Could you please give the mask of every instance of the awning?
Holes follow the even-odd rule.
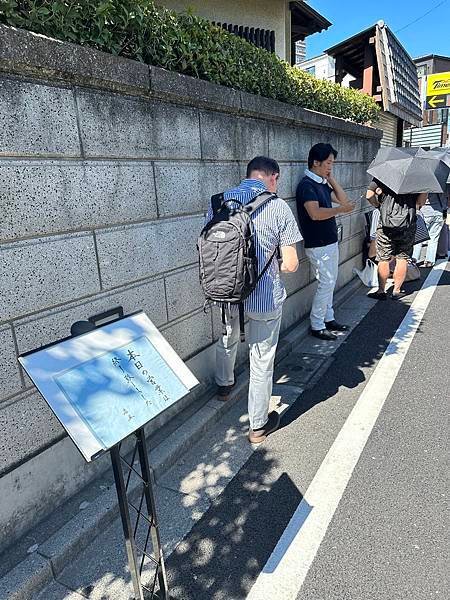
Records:
[[[288,4],[291,11],[292,42],[303,40],[308,36],[320,32],[329,28],[333,24],[329,21],[305,2],[301,1],[293,1]]]

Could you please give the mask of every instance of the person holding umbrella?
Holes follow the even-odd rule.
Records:
[[[392,294],[392,299],[398,299],[403,295],[402,286],[407,275],[408,261],[412,257],[416,228],[416,211],[426,202],[427,193],[413,194],[396,194],[375,178],[367,189],[366,197],[373,206],[380,209],[380,220],[376,236],[376,241],[378,268],[378,290],[367,295],[372,298],[378,300],[384,300],[388,297],[385,290],[390,271],[390,261],[395,257],[396,263],[393,275],[394,283]]]
[[[421,155],[416,150],[397,148],[381,148],[367,171],[373,178],[365,196],[373,206],[380,209],[380,222],[377,232],[378,290],[368,295],[377,300],[386,300],[386,285],[390,272],[389,263],[392,258],[396,258],[396,266],[394,272],[394,287],[391,298],[397,299],[402,296],[402,285],[406,277],[408,261],[412,257],[416,226],[416,211],[426,202],[427,192],[441,192],[442,187],[439,181],[440,169],[439,161],[431,160]]]

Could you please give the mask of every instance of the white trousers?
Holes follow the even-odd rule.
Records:
[[[442,212],[434,211],[433,214],[423,216],[431,239],[428,242],[425,260],[433,264],[435,263],[439,240],[444,223]],[[417,261],[420,259],[422,244],[415,244],[412,257]]]
[[[248,397],[248,410],[251,429],[260,429],[267,423],[270,398],[272,393],[274,362],[281,324],[282,308],[271,313],[247,313],[249,324],[247,337],[250,351],[250,377]],[[230,314],[227,310],[227,333],[218,340],[216,348],[216,383],[220,386],[232,385],[234,381],[234,369],[240,336],[239,316],[237,311]]]
[[[312,330],[321,330],[325,328],[325,323],[334,320],[333,301],[333,296],[338,274],[339,255],[338,242],[322,247],[305,249],[306,254],[314,269],[318,285],[314,298],[310,315],[311,326]]]

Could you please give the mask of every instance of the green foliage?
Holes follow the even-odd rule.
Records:
[[[189,13],[181,15],[155,5],[151,0],[0,0],[0,23],[33,31],[57,39],[95,47],[101,50],[234,88],[362,123],[376,121],[379,110],[374,100],[359,91],[343,88],[336,84],[317,79],[307,73],[289,65],[275,56]]]

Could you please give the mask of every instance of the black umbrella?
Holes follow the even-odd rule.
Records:
[[[448,186],[449,184],[450,186],[450,148],[448,147],[435,147],[437,148],[433,148],[430,152],[432,153],[449,167],[449,172],[448,177],[446,182]]]
[[[393,147],[381,147],[378,151],[369,168],[382,163],[388,160],[400,160],[416,154],[419,150],[419,148]]]
[[[425,150],[419,147],[416,156],[419,156],[435,162],[433,168],[436,176],[441,186],[441,191],[445,192],[450,179],[450,150],[448,153],[445,148],[441,149]]]
[[[419,148],[404,148],[384,147],[379,150],[375,158],[367,170],[370,175],[386,186],[396,194],[412,194],[426,192],[442,193],[442,186],[437,176],[441,176],[442,162],[430,159],[422,155],[423,151],[419,152]]]

